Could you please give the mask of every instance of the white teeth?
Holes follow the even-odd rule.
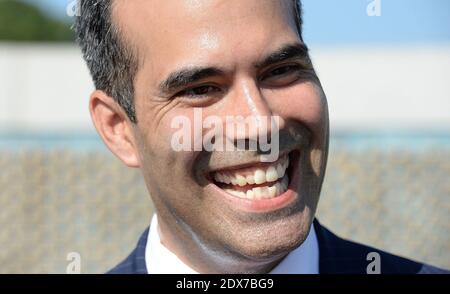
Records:
[[[241,175],[237,175],[236,178],[237,184],[240,186],[245,186],[247,184],[246,177],[244,177]]]
[[[261,199],[263,195],[263,192],[261,187],[255,187],[257,188],[253,188],[254,199]]]
[[[281,182],[281,189],[283,190],[287,190],[288,186],[288,177],[287,176],[283,177],[283,178]]]
[[[276,196],[277,192],[276,186],[272,186],[268,188],[268,197],[266,198],[272,198]]]
[[[221,183],[230,184],[242,187],[248,185],[271,183],[276,181],[284,176],[289,165],[289,159],[287,156],[277,162],[270,165],[266,167],[247,168],[235,171],[231,171],[219,172],[214,173],[214,180]]]
[[[280,182],[277,182],[275,186],[276,190],[276,194],[278,195],[282,193],[283,191],[281,187],[281,186]]]
[[[255,184],[254,176],[252,175],[247,175],[246,180],[248,184]]]
[[[274,185],[268,186],[255,187],[246,191],[231,189],[233,188],[226,188],[225,191],[234,196],[245,199],[268,199],[276,197],[284,193],[287,189],[289,180],[287,175],[282,179],[278,180]]]
[[[280,163],[278,163],[276,167],[277,173],[279,175],[283,176],[284,174],[284,169],[282,164]]]
[[[266,182],[272,182],[277,180],[278,178],[278,174],[277,170],[274,166],[270,166],[267,170],[265,174],[266,178]]]
[[[247,190],[246,194],[246,198],[251,199],[255,198],[254,197],[254,194],[253,189],[248,189],[250,190]]]
[[[214,176],[214,180],[218,182],[221,182],[221,178],[220,173],[215,173]]]
[[[261,169],[257,169],[254,174],[255,185],[256,184],[261,184],[265,182],[266,181],[266,177],[265,172]]]
[[[231,182],[231,180],[229,176],[227,175],[223,175],[223,182],[227,184],[230,184]]]

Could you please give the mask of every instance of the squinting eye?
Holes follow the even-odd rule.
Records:
[[[298,81],[301,76],[303,71],[303,66],[296,64],[290,64],[286,65],[280,66],[269,71],[262,75],[262,77],[258,80],[262,83],[261,85],[265,87],[275,88],[280,87],[284,87],[288,86],[297,81]]]
[[[279,67],[271,71],[267,74],[263,77],[265,78],[268,78],[286,75],[286,74],[297,73],[299,69],[299,67],[295,65],[289,65],[285,66]]]
[[[206,85],[205,86],[201,86],[187,89],[180,92],[176,94],[176,96],[180,96],[197,97],[205,96],[207,95],[217,93],[215,92],[220,91],[220,89],[214,86]]]

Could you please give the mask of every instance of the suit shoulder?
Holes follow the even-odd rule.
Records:
[[[337,236],[324,227],[315,219],[314,225],[319,243],[320,257],[320,273],[345,273],[366,274],[368,265],[376,258],[379,258],[381,274],[406,274],[427,273],[431,272],[436,273],[441,272],[445,273],[446,271],[442,270],[402,257],[377,249],[373,247],[346,240]]]
[[[121,262],[116,266],[107,272],[105,274],[147,274],[147,270],[145,260],[145,248],[147,243],[147,239],[148,233],[149,228],[147,228],[141,236],[136,246],[132,252]]]

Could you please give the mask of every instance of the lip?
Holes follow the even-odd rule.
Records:
[[[215,184],[212,180],[211,183],[215,192],[214,194],[226,200],[234,209],[246,212],[257,213],[261,213],[272,212],[288,206],[295,201],[298,197],[297,189],[299,181],[299,165],[300,155],[299,151],[293,151],[288,154],[290,158],[290,164],[288,168],[289,182],[287,190],[279,196],[268,199],[245,199],[234,196],[226,192]]]

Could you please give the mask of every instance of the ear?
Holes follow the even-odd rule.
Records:
[[[95,90],[90,97],[89,108],[92,120],[97,131],[109,149],[114,154],[129,167],[139,167],[140,165],[138,151],[134,135],[132,123],[125,112],[115,100],[102,91]]]

